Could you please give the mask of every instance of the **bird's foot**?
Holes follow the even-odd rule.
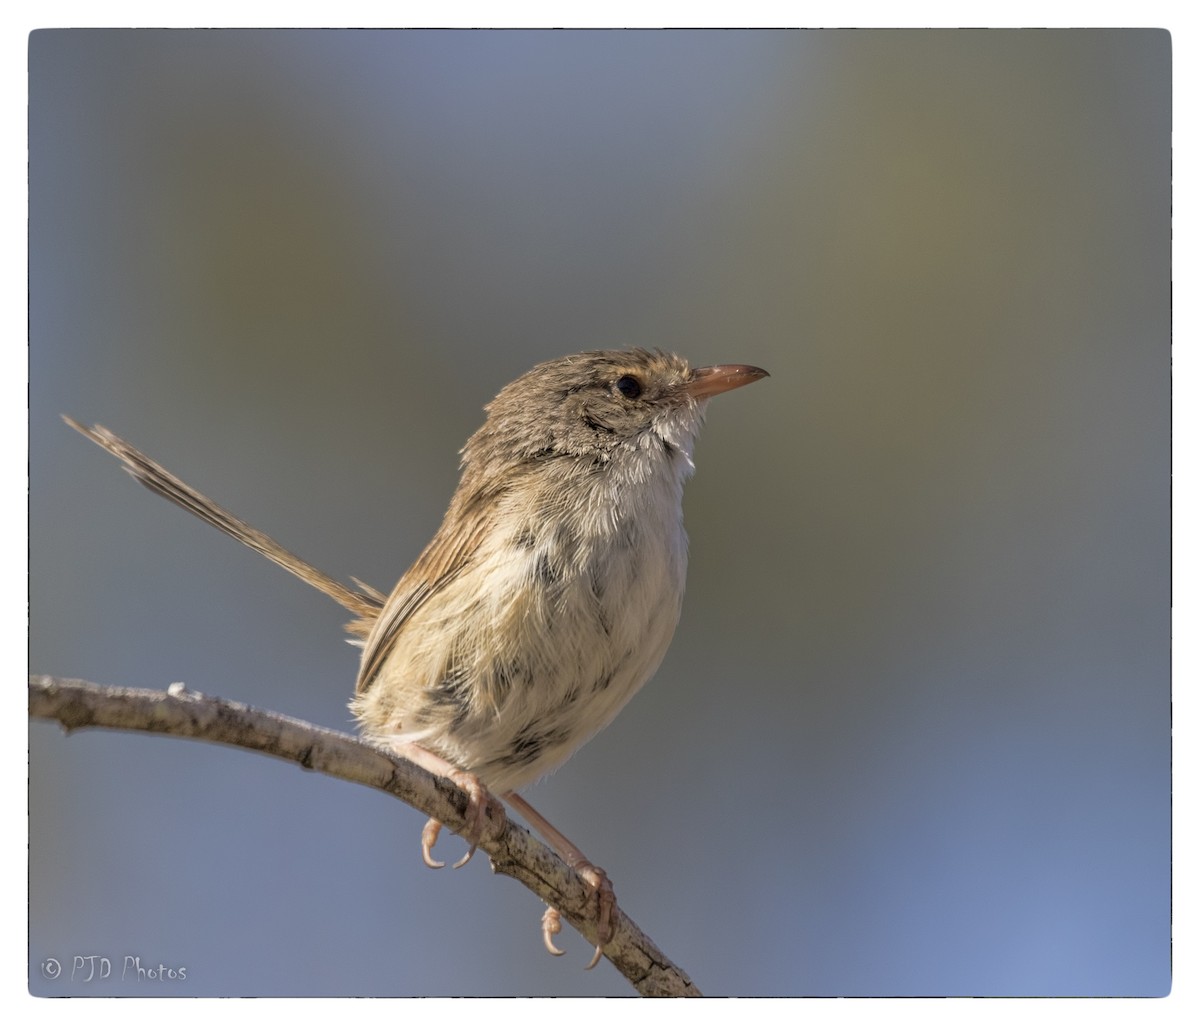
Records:
[[[610,943],[615,933],[615,918],[616,902],[614,890],[606,873],[586,858],[578,848],[516,792],[507,792],[503,799],[514,807],[559,854],[570,868],[574,870],[596,896],[597,905],[596,918],[597,944],[592,958],[585,968],[592,969],[599,963],[603,947]],[[562,930],[560,911],[553,907],[548,907],[542,918],[542,936],[545,947],[553,956],[564,953],[554,944],[553,938]]]
[[[468,794],[468,804],[464,816],[466,822],[460,834],[470,845],[466,854],[452,865],[454,869],[460,868],[468,863],[475,852],[482,837],[486,822],[489,804],[499,810],[500,817],[504,816],[503,805],[493,797],[475,775],[461,771],[455,770],[444,774]],[[433,858],[432,851],[442,828],[442,823],[432,817],[425,825],[422,831],[422,854],[425,864],[431,868],[443,868],[445,863]]]
[[[590,970],[597,965],[602,955],[602,948],[612,940],[615,931],[613,922],[616,902],[614,889],[606,873],[585,859],[572,867],[595,893],[597,902],[597,944],[592,958],[585,968]]]
[[[597,944],[591,959],[585,968],[589,970],[597,965],[602,955],[603,947],[611,941],[615,931],[613,922],[616,906],[615,893],[611,883],[605,872],[588,861],[584,861],[572,867],[595,893],[597,901]],[[549,953],[556,956],[564,954],[555,944],[552,938],[562,930],[561,913],[555,907],[547,907],[542,918],[542,933],[544,945]]]

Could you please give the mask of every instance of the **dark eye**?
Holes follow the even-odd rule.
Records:
[[[630,375],[624,375],[616,380],[614,387],[627,399],[636,399],[642,394],[642,386],[640,382],[637,378]]]

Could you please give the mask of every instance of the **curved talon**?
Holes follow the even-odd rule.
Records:
[[[454,864],[454,868],[461,868],[472,858],[485,831],[489,805],[495,801],[477,775],[456,767],[440,756],[412,742],[392,738],[391,747],[396,754],[413,762],[430,772],[448,779],[465,792],[468,800],[463,814],[464,824],[457,832],[470,844],[467,853]],[[430,818],[422,830],[422,856],[426,866],[437,869],[444,868],[445,863],[433,858],[432,851],[443,825],[440,821]],[[496,802],[500,824],[504,824],[504,806]]]
[[[588,860],[577,847],[516,792],[510,791],[503,795],[503,800],[518,811],[550,844],[566,863],[582,880],[588,889],[596,894],[597,903],[596,922],[597,946],[586,968],[590,969],[598,964],[604,949],[615,937],[615,918],[616,900],[612,885],[606,873]],[[552,954],[562,954],[551,942],[551,936],[561,929],[559,912],[551,906],[543,916],[543,941]]]
[[[593,969],[600,961],[603,947],[612,941],[615,931],[613,920],[613,912],[616,906],[615,893],[607,874],[601,869],[586,861],[582,861],[574,867],[582,879],[596,892],[597,902],[597,944],[591,960],[584,970]]]
[[[468,794],[468,805],[464,815],[465,825],[460,835],[470,843],[467,853],[452,866],[456,869],[460,868],[468,863],[476,851],[486,825],[488,806],[493,799],[476,775],[460,771],[456,771],[448,776]]]
[[[433,858],[432,849],[436,843],[442,828],[441,822],[431,818],[425,825],[422,831],[422,854],[423,860],[428,867],[435,869],[445,868],[446,863]],[[454,869],[460,868],[468,862],[476,851],[477,842],[472,844],[465,855],[453,864]]]
[[[561,932],[562,928],[559,910],[548,906],[542,917],[542,935],[545,948],[551,955],[559,956],[566,953],[560,949],[553,943],[552,937]]]
[[[430,868],[436,869],[445,868],[445,863],[433,858],[432,849],[436,843],[442,827],[440,822],[432,818],[427,821],[422,831],[421,840],[423,862]]]

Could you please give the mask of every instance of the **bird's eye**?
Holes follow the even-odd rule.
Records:
[[[629,375],[624,375],[616,380],[614,386],[626,399],[636,399],[642,394],[642,386],[640,382],[636,377]]]

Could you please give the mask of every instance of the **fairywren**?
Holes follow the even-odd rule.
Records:
[[[693,470],[692,448],[710,397],[763,378],[768,372],[749,365],[723,365],[693,369],[675,354],[634,349],[587,352],[542,363],[503,388],[486,409],[487,419],[462,448],[462,477],[438,532],[382,604],[373,590],[350,591],[149,462],[119,451],[110,432],[74,425],[127,462],[143,483],[245,542],[350,608],[358,617],[347,629],[365,639],[352,708],[366,737],[460,784],[469,794],[466,862],[480,837],[489,791],[520,811],[597,892],[598,943],[592,966],[612,934],[613,890],[605,874],[514,792],[555,769],[610,721],[658,668],[680,619],[688,545],[682,521],[682,489]],[[431,854],[441,824],[430,820],[421,838],[425,863],[438,867]],[[549,908],[542,922],[546,947],[560,955],[551,938],[561,928],[557,911]]]

